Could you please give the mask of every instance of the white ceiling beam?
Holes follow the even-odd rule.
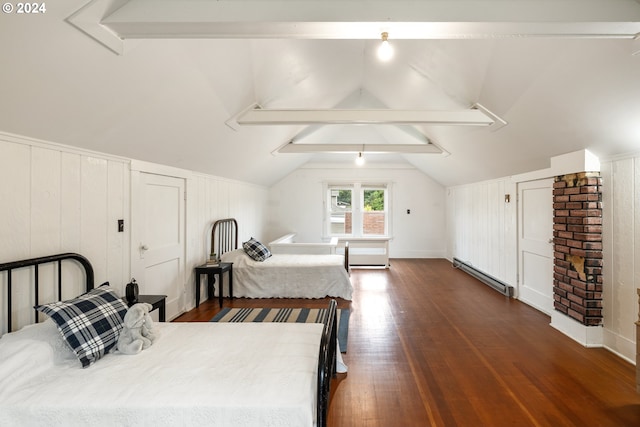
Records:
[[[490,127],[490,131],[494,132],[500,129],[508,124],[506,121],[479,103],[475,103],[471,108],[477,109],[481,111],[486,115],[494,121]]]
[[[199,0],[131,0],[100,21],[122,39],[145,38],[290,38],[313,39],[378,39],[382,31],[388,31],[390,39],[440,39],[518,37],[558,37],[633,38],[640,30],[640,4],[632,1],[590,0],[540,1],[526,0],[508,2],[500,0],[453,1],[342,1],[310,0],[299,2],[284,0],[203,1]]]
[[[66,18],[66,22],[120,56],[124,50],[124,41],[112,30],[101,24],[101,19],[126,3],[128,0],[93,0],[82,7]]]
[[[542,23],[446,22],[252,22],[203,22],[179,23],[173,22],[139,23],[112,22],[103,24],[123,39],[207,39],[360,39],[367,40],[380,39],[382,31],[388,32],[389,41],[396,40],[491,39],[540,37],[559,38],[632,39],[640,29],[640,22],[609,23],[599,22],[582,23],[570,22]]]
[[[632,55],[640,55],[640,33],[638,33],[634,38],[632,42]]]
[[[454,111],[397,110],[374,110],[364,109],[360,110],[352,109],[348,110],[336,109],[301,109],[297,110],[287,109],[280,110],[274,109],[253,109],[240,114],[237,119],[238,125],[302,125],[325,124],[398,124],[415,125],[420,124],[443,125],[470,125],[489,126],[495,123],[493,119],[480,110],[475,109]]]
[[[442,154],[443,152],[440,148],[432,144],[297,144],[292,142],[288,143],[276,150],[277,153],[296,153],[300,154],[323,153],[390,153],[413,154]]]
[[[440,0],[419,1],[411,0],[353,0],[349,1],[311,0],[300,1],[276,0],[129,0],[126,5],[111,13],[107,22],[124,21],[135,22],[210,22],[214,20],[221,22],[243,22],[247,21],[262,22],[382,22],[386,21],[411,22],[445,22],[449,21],[464,22],[583,22],[630,22],[640,18],[640,4],[631,0],[521,0],[515,1],[493,0],[472,0],[462,1]]]

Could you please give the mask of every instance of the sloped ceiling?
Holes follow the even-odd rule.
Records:
[[[62,0],[46,4],[46,13],[23,15],[4,13],[0,15],[0,131],[269,186],[306,163],[353,163],[354,154],[273,154],[288,141],[311,142],[405,143],[405,139],[432,141],[444,154],[366,154],[368,165],[387,164],[413,165],[443,185],[455,185],[516,174],[548,167],[550,157],[586,148],[602,158],[640,151],[640,53],[640,42],[633,38],[640,33],[640,3],[633,0],[460,0],[384,1],[330,0],[110,1]],[[233,118],[254,104],[266,108],[368,108],[436,110],[467,109],[478,102],[509,123],[498,130],[486,127],[420,125],[391,128],[387,125],[233,126]],[[391,62],[381,63],[375,56],[381,30],[387,30],[396,54]]]

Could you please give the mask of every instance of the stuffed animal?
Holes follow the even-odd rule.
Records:
[[[137,303],[130,307],[124,317],[124,326],[120,333],[117,344],[117,349],[124,354],[136,354],[150,346],[157,337],[153,330],[153,321],[149,313],[153,305],[146,303]]]

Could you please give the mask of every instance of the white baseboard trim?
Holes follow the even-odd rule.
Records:
[[[627,361],[635,365],[636,365],[636,343],[631,340],[605,328],[604,330],[603,343],[605,348]]]
[[[601,326],[586,326],[567,316],[555,310],[551,315],[551,326],[584,346],[590,348],[604,347],[603,338],[604,328]]]

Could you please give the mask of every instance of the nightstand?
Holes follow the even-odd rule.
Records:
[[[161,322],[166,322],[166,295],[139,295],[136,303],[147,303],[152,305],[152,311],[158,308],[159,320]],[[126,303],[130,306],[128,302]]]
[[[233,299],[233,273],[232,269],[233,263],[227,263],[221,262],[216,265],[210,265],[204,264],[195,268],[196,284],[196,307],[199,307],[200,297],[200,278],[202,274],[207,274],[207,288],[209,297],[213,297],[214,291],[215,275],[217,274],[220,285],[219,286],[219,304],[221,308],[223,304],[223,275],[225,272],[229,272],[229,297]]]

